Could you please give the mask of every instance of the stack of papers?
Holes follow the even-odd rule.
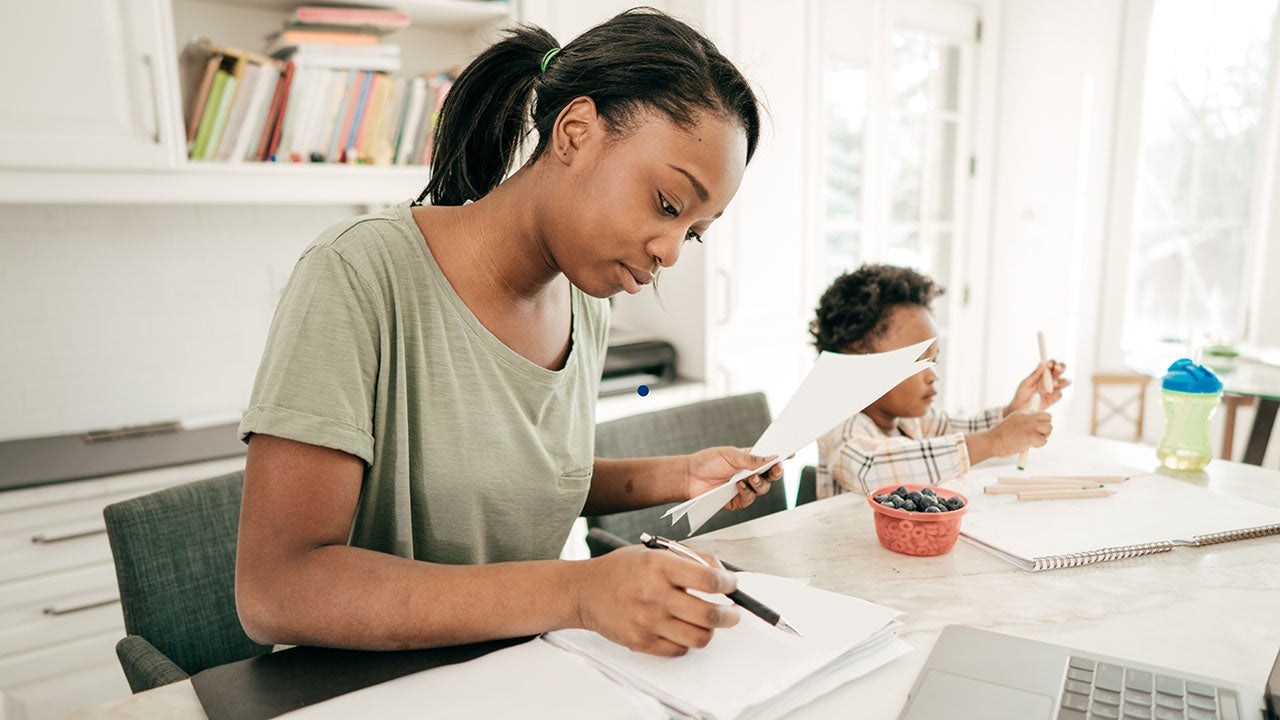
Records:
[[[435,668],[375,685],[288,713],[290,720],[344,720],[351,717],[405,718],[440,717],[654,720],[675,716],[723,720],[766,720],[777,718],[911,651],[911,647],[897,638],[899,612],[869,602],[809,587],[804,581],[750,573],[738,573],[739,587],[781,614],[803,634],[800,638],[783,632],[742,610],[738,625],[717,631],[708,646],[674,659],[635,653],[589,630],[564,630],[457,665]],[[709,601],[727,603],[726,597],[711,595]]]
[[[897,638],[899,612],[855,598],[820,590],[795,580],[751,573],[738,573],[739,587],[780,613],[801,633],[801,637],[790,636],[742,610],[739,625],[717,631],[708,647],[691,650],[680,658],[664,658],[636,653],[586,630],[561,630],[544,635],[545,641],[585,658],[622,685],[651,696],[678,715],[721,720],[765,720],[781,716],[909,652],[911,647]]]

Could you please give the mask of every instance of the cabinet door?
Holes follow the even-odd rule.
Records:
[[[7,10],[11,28],[0,51],[5,69],[0,78],[0,167],[53,169],[98,168],[127,169],[165,167],[174,161],[175,125],[165,120],[171,116],[170,79],[174,57],[167,13],[160,0],[43,0],[13,4]]]

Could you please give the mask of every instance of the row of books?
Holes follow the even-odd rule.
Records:
[[[234,163],[247,161],[368,163],[382,165],[429,164],[434,117],[452,81],[445,75],[433,74],[411,78],[393,77],[389,73],[399,70],[399,46],[386,44],[352,45],[306,44],[290,48],[273,58],[197,39],[183,53],[183,79],[189,158]]]

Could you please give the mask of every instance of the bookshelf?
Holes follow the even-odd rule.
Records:
[[[23,112],[0,111],[0,204],[155,204],[210,203],[234,205],[295,204],[388,204],[416,194],[425,184],[428,170],[422,166],[333,165],[318,163],[228,163],[188,160],[177,57],[189,40],[196,36],[258,52],[299,2],[292,0],[121,0],[111,3],[93,3],[88,11],[76,0],[27,3],[16,11],[23,26],[60,28],[62,32],[17,39],[16,52],[53,59],[0,79],[0,91]],[[486,0],[395,0],[378,4],[408,13],[412,24],[383,38],[401,47],[402,76],[461,66],[517,17],[517,3]]]

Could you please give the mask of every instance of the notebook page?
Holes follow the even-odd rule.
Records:
[[[737,627],[719,630],[706,648],[692,650],[680,658],[662,658],[633,652],[590,631],[565,629],[544,635],[547,641],[591,658],[613,676],[635,685],[683,712],[727,719],[740,717],[746,709],[773,699],[872,638],[898,615],[897,611],[855,598],[820,590],[788,579],[751,573],[738,573],[740,588],[778,611],[802,633],[802,638],[783,633],[744,611]]]
[[[669,716],[656,700],[613,682],[581,658],[536,640],[494,652],[465,663],[435,668],[378,684],[282,715],[289,720],[348,720],[352,718],[507,718],[596,720],[605,717],[626,720],[659,720]]]
[[[1198,536],[1280,524],[1280,509],[1217,493],[1182,481],[1153,474],[1142,474],[1122,483],[1107,486],[1117,493],[1107,498],[1073,499],[1034,502],[1020,501],[1013,495],[983,495],[980,486],[994,481],[994,477],[968,478],[963,484],[971,506],[961,526],[962,535],[1029,562],[1042,558],[1159,542],[1193,543]]]

